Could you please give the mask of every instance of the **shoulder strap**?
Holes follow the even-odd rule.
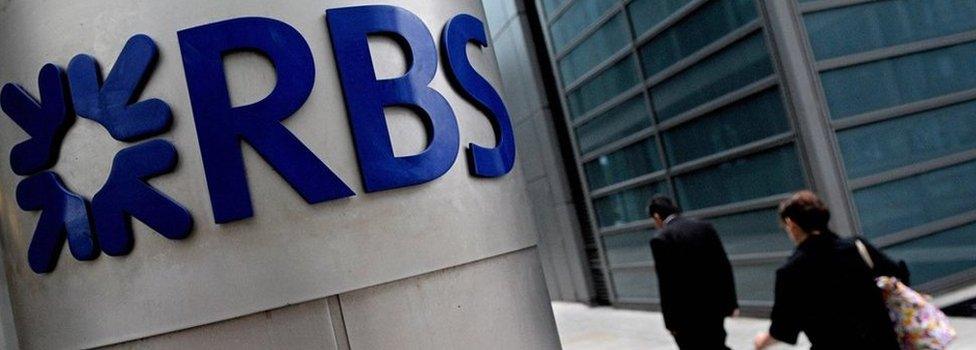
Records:
[[[867,248],[863,242],[859,239],[854,239],[855,244],[861,257],[870,269],[874,270],[874,263]]]

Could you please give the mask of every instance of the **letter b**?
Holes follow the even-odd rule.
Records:
[[[436,73],[438,62],[438,53],[430,33],[418,17],[404,9],[392,6],[378,5],[330,9],[325,13],[354,140],[364,185],[367,193],[415,185],[436,179],[448,171],[456,159],[459,146],[459,134],[457,121],[450,106],[444,97],[428,86]],[[394,156],[384,109],[388,106],[401,106],[410,108],[422,117],[428,133],[428,147],[419,154],[401,157]],[[368,35],[386,35],[398,40],[407,51],[408,62],[412,64],[405,75],[393,79],[377,80],[368,45]]]

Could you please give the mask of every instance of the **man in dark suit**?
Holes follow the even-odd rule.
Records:
[[[656,194],[651,200],[647,210],[659,232],[650,242],[659,282],[661,306],[666,328],[671,332],[680,348],[697,350],[728,349],[725,344],[726,334],[724,327],[724,318],[739,314],[732,269],[724,248],[714,228],[709,223],[680,216],[680,211],[670,198]]]

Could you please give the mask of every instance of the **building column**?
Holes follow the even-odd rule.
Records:
[[[810,182],[815,190],[823,199],[831,210],[831,224],[833,229],[843,235],[859,233],[859,227],[847,183],[842,159],[837,145],[836,136],[831,126],[829,112],[820,82],[815,59],[809,46],[807,33],[796,1],[772,0],[759,0],[771,53],[777,65],[782,87],[799,141]]]

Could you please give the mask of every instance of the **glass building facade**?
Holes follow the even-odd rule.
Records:
[[[775,207],[787,194],[810,187],[833,202],[838,230],[865,236],[892,256],[907,261],[917,287],[932,292],[971,281],[976,273],[976,40],[976,2],[969,0],[535,0],[546,48],[563,112],[582,188],[596,254],[591,264],[598,264],[608,301],[621,305],[656,305],[658,291],[648,242],[655,233],[645,211],[647,201],[654,192],[672,195],[689,216],[707,219],[717,227],[733,264],[742,305],[761,307],[771,305],[774,272],[790,254],[792,245],[778,224]],[[800,44],[801,53],[784,43]]]

